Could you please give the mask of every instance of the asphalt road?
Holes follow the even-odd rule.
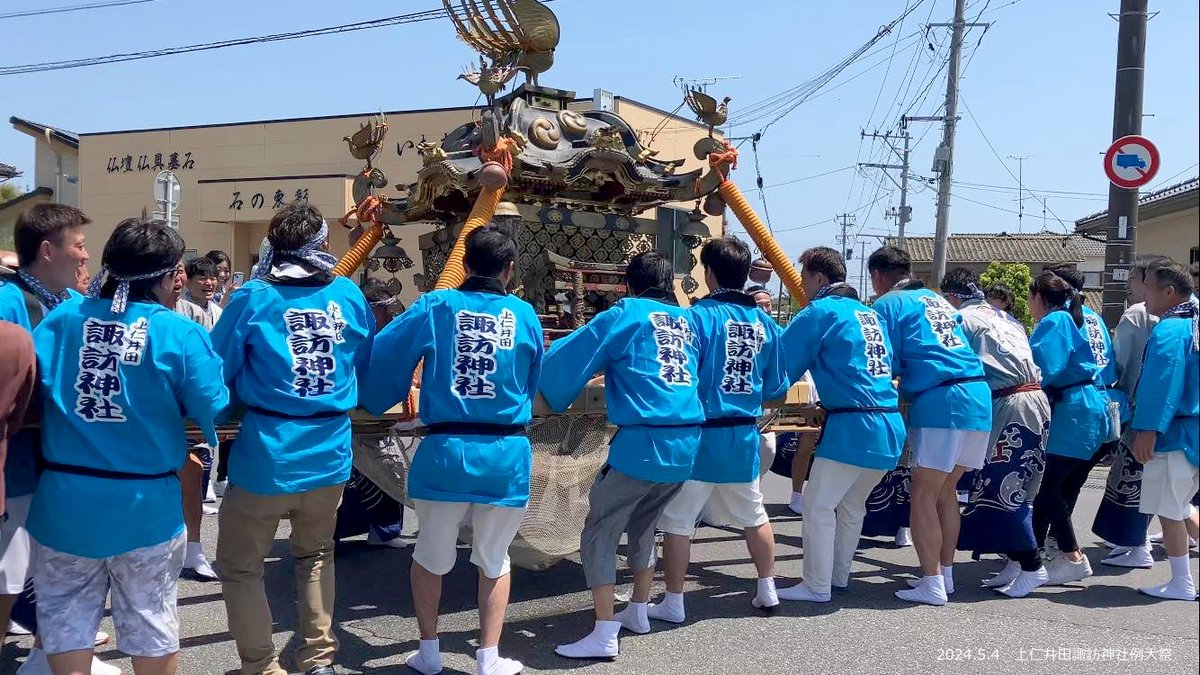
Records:
[[[527,673],[575,673],[591,675],[793,673],[1156,673],[1197,673],[1200,620],[1196,603],[1157,601],[1137,593],[1135,588],[1168,578],[1161,548],[1154,570],[1121,570],[1097,564],[1104,552],[1088,529],[1102,494],[1103,469],[1096,471],[1080,499],[1075,523],[1097,575],[1080,584],[1037,591],[1029,598],[1013,601],[979,586],[979,581],[999,567],[994,558],[972,563],[964,553],[955,569],[957,592],[945,608],[917,607],[894,599],[893,594],[916,569],[913,549],[894,549],[890,541],[866,539],[854,568],[851,587],[826,605],[787,603],[771,617],[750,608],[755,575],[738,532],[705,527],[698,532],[687,596],[688,622],[679,626],[657,623],[649,636],[622,636],[620,658],[612,663],[571,662],[553,655],[553,645],[580,638],[591,626],[590,601],[577,560],[567,560],[543,572],[516,571],[502,654],[524,661]],[[337,554],[337,613],[340,667],[349,672],[407,672],[402,657],[418,645],[408,583],[411,550],[370,549],[361,538],[342,545]],[[226,673],[239,665],[227,628],[219,584],[183,581],[180,594],[184,674]],[[465,549],[445,583],[441,640],[448,674],[473,674],[476,643],[475,574]],[[776,530],[779,584],[790,585],[801,572],[801,523],[784,505],[790,487],[773,475],[763,484]],[[275,637],[288,666],[295,615],[293,585],[284,524],[267,567],[267,582],[275,613]],[[0,666],[0,673],[9,673],[23,659],[31,639],[10,639]],[[129,660],[110,645],[100,657],[132,672]],[[206,550],[215,551],[216,518],[205,521]]]

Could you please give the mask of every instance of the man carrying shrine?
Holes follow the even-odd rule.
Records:
[[[133,658],[137,671],[174,673],[178,664],[177,578],[183,564],[185,541],[178,472],[187,452],[182,431],[185,417],[194,421],[209,440],[215,442],[215,417],[228,404],[228,391],[220,379],[211,376],[222,367],[203,328],[168,308],[177,265],[183,256],[184,242],[172,228],[160,223],[131,218],[119,224],[104,248],[101,271],[93,278],[87,299],[71,298],[45,317],[34,333],[42,392],[42,448],[44,473],[37,484],[27,526],[34,543],[33,569],[39,636],[55,673],[93,672],[93,647],[109,594],[119,649]]]
[[[666,597],[661,603],[648,606],[647,617],[679,624],[685,620],[683,588],[690,556],[691,539],[701,512],[709,524],[741,527],[757,573],[757,591],[752,606],[767,610],[778,604],[774,580],[774,537],[759,486],[760,466],[760,435],[757,423],[764,402],[786,395],[789,382],[783,370],[781,328],[758,308],[753,297],[742,290],[750,268],[750,249],[736,237],[709,239],[699,255],[711,293],[692,307],[688,316],[693,331],[703,336],[698,388],[705,410],[700,443],[690,477],[662,513],[657,528],[666,533],[663,556],[666,575]],[[649,625],[638,616],[629,617],[634,632],[648,632]]]
[[[587,585],[591,589],[595,614],[594,630],[579,641],[555,648],[559,656],[584,659],[617,657],[620,627],[643,633],[647,625],[647,606],[654,569],[655,526],[664,509],[691,476],[705,411],[698,391],[702,349],[691,315],[674,300],[672,266],[660,252],[652,251],[633,257],[626,269],[628,296],[595,317],[583,327],[554,342],[544,358],[541,392],[552,409],[560,413],[566,410],[593,376],[603,371],[608,420],[620,428],[610,441],[608,461],[595,480],[589,495],[590,508],[581,537],[581,559]],[[623,533],[627,536],[627,561],[635,576],[631,603],[618,615],[613,614],[617,548]]]
[[[428,292],[378,334],[363,394],[363,404],[378,415],[407,398],[417,364],[424,359],[419,411],[427,430],[408,475],[408,493],[413,500],[420,527],[411,570],[412,595],[420,633],[419,650],[407,656],[406,665],[424,675],[443,672],[438,625],[443,576],[454,568],[460,524],[469,518],[472,535],[471,562],[478,568],[480,632],[476,661],[478,675],[515,675],[522,670],[521,662],[499,657],[498,648],[510,591],[510,563],[507,551],[517,533],[528,503],[532,448],[526,433],[541,371],[544,334],[533,306],[506,291],[514,270],[517,251],[514,238],[493,224],[472,231],[466,242],[465,265],[470,275],[460,288]]]
[[[807,250],[800,258],[804,288],[813,293],[811,302],[794,318],[782,336],[788,378],[797,380],[810,371],[827,414],[805,489],[803,582],[778,592],[781,599],[828,603],[833,587],[846,588],[866,513],[867,498],[886,472],[896,468],[906,437],[892,376],[888,330],[877,313],[860,302],[852,287],[845,283],[845,265],[840,253],[824,246]]]
[[[944,298],[911,277],[911,258],[904,249],[886,245],[873,253],[867,263],[874,291],[880,296],[873,305],[889,335],[894,373],[899,379],[900,393],[909,401],[908,426],[913,458],[911,516],[912,535],[923,575],[913,587],[896,592],[902,600],[942,606],[953,591],[952,567],[959,535],[960,517],[956,485],[964,471],[983,467],[992,425],[991,395],[979,356],[972,350],[953,307]]]
[[[224,360],[223,376],[247,411],[230,455],[229,487],[220,510],[217,556],[230,631],[236,643],[243,674],[283,675],[272,640],[272,618],[263,582],[264,558],[269,554],[279,522],[290,518],[298,601],[298,634],[303,641],[295,660],[308,675],[331,675],[338,642],[332,630],[334,602],[334,537],[337,508],[352,465],[351,423],[347,413],[359,404],[358,372],[369,363],[374,325],[373,315],[361,291],[350,279],[331,275],[336,260],[327,251],[328,226],[320,212],[306,201],[296,201],[276,212],[268,227],[267,244],[253,279],[234,292],[212,334],[214,347]]]

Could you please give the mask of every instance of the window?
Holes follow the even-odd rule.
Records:
[[[1098,288],[1102,287],[1102,272],[1098,271],[1086,271],[1082,273],[1084,278],[1084,284],[1085,288]]]
[[[1191,247],[1189,255],[1189,264],[1194,264],[1200,261],[1200,247]]]

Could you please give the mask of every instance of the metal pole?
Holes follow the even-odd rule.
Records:
[[[902,127],[904,142],[904,149],[902,161],[900,201],[898,224],[898,247],[906,250],[905,227],[910,219],[910,209],[907,205],[907,189],[908,181],[911,135],[907,129],[907,123],[902,120]]]
[[[948,70],[943,142],[938,149],[938,158],[940,163],[937,211],[932,275],[934,284],[940,283],[946,271],[949,218],[949,204],[951,185],[954,143],[957,117],[958,82],[965,20],[965,0],[956,0],[950,56]]]
[[[867,297],[865,271],[865,263],[866,257],[865,252],[866,244],[865,240],[859,243],[861,247],[860,260],[860,284],[862,288],[861,297],[864,301]]]
[[[1141,134],[1148,0],[1121,0],[1119,22],[1114,107],[1113,140],[1128,135]],[[1103,299],[1103,318],[1110,328],[1116,326],[1125,308],[1128,271],[1136,252],[1136,230],[1138,218],[1138,190],[1120,188],[1109,183],[1108,213]]]

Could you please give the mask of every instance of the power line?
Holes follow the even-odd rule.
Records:
[[[0,14],[0,20],[4,19],[28,17],[88,10],[149,3],[156,0],[109,0],[104,2],[96,2],[85,4],[52,8],[25,10],[11,12]]]
[[[350,32],[440,19],[448,16],[446,9],[435,9],[366,21],[314,29],[205,43],[107,56],[0,67],[0,76],[60,70],[131,61],[261,43],[266,43]]]

